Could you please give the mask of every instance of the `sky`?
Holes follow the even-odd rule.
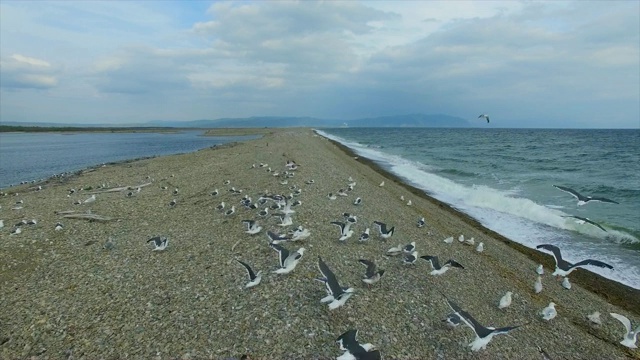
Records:
[[[453,115],[475,122],[484,122],[476,116],[486,113],[495,127],[640,128],[640,1],[620,1],[284,1],[10,1],[0,1],[0,121],[34,122],[127,124],[158,120],[188,120],[259,116],[307,116],[328,119],[347,119],[420,113]]]

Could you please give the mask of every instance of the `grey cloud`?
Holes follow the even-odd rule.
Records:
[[[13,54],[12,56],[0,58],[0,87],[7,89],[48,89],[58,86],[58,78],[60,74],[60,69],[53,66],[44,60],[39,59],[18,54]]]

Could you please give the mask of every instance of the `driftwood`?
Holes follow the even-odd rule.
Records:
[[[113,218],[89,213],[85,213],[83,214],[70,214],[62,216],[65,218],[80,219],[81,219],[93,221],[109,221],[113,220]]]
[[[147,183],[135,186],[126,186],[114,188],[103,190],[88,192],[88,194],[98,194],[107,193],[118,192],[126,190],[132,190],[148,186],[152,184],[150,181],[149,183]]]

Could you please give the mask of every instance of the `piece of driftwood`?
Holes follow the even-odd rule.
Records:
[[[100,190],[91,192],[88,192],[88,194],[98,194],[107,193],[118,192],[126,190],[132,190],[148,186],[152,184],[150,181],[149,183],[147,183],[135,186],[126,186],[108,189],[104,190]]]
[[[113,218],[99,215],[95,214],[86,213],[84,214],[70,214],[62,216],[65,218],[81,219],[93,221],[109,221],[113,220]]]

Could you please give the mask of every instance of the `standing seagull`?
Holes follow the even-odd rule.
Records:
[[[387,229],[387,225],[383,223],[378,221],[374,221],[374,224],[378,226],[379,232],[381,237],[385,239],[386,239],[390,238],[393,234],[395,229],[395,227],[391,227],[390,229]]]
[[[421,228],[425,226],[425,219],[426,218],[422,217],[418,220],[417,225],[418,226],[416,227]]]
[[[168,240],[167,237],[163,237],[157,236],[148,240],[147,243],[152,242],[153,242],[155,247],[154,247],[153,251],[160,251],[165,250],[168,244]]]
[[[503,309],[511,305],[512,299],[512,293],[513,292],[509,291],[500,299],[499,305],[499,309]]]
[[[359,262],[367,267],[365,274],[362,280],[364,282],[370,287],[370,285],[374,284],[379,281],[384,274],[386,270],[382,270],[376,271],[378,266],[372,261],[364,259],[360,259]]]
[[[477,351],[481,349],[486,349],[487,345],[495,335],[505,334],[521,326],[514,326],[498,328],[489,327],[485,327],[479,323],[467,312],[461,309],[457,304],[447,298],[446,301],[450,307],[461,319],[464,323],[472,329],[476,335],[475,340],[471,343],[469,345],[472,351]]]
[[[597,227],[606,232],[608,231],[599,224],[587,218],[577,216],[573,216],[569,215],[571,216],[561,216],[567,218],[572,218],[577,219],[576,223],[581,224],[583,224],[588,223]]]
[[[637,338],[638,333],[640,333],[640,325],[634,330],[632,330],[632,326],[630,320],[626,317],[622,315],[615,313],[610,313],[610,315],[620,321],[624,325],[626,333],[623,340],[619,343],[625,346],[633,349],[637,348],[636,344]]]
[[[305,248],[301,248],[294,252],[290,254],[287,249],[279,245],[271,243],[270,246],[279,253],[279,261],[280,269],[275,270],[274,273],[281,274],[286,274],[294,270],[294,269],[304,254]]]
[[[345,303],[352,295],[355,289],[351,288],[346,288],[341,287],[335,275],[324,262],[320,256],[318,258],[318,267],[323,277],[322,281],[324,281],[330,296],[323,298],[321,302],[329,302],[329,309],[333,310],[345,304]]]
[[[566,192],[574,196],[578,201],[577,205],[580,206],[585,205],[587,202],[592,201],[597,201],[610,203],[619,204],[618,202],[611,200],[606,198],[598,197],[585,196],[570,188],[562,186],[556,185],[552,185],[562,191]]]
[[[250,288],[255,286],[259,284],[261,280],[262,273],[260,270],[258,273],[254,273],[254,272],[250,266],[246,263],[239,260],[235,260],[239,263],[244,266],[250,279],[250,280],[245,286],[245,288]]]
[[[482,118],[486,119],[487,123],[491,122],[490,121],[489,116],[488,114],[482,114],[478,116],[478,118]]]
[[[432,269],[430,275],[439,275],[443,274],[451,267],[455,267],[459,268],[464,269],[464,267],[456,261],[451,259],[447,261],[444,265],[440,266],[438,256],[421,256],[420,258],[430,262]]]
[[[542,317],[542,319],[547,321],[551,320],[556,317],[557,313],[554,302],[550,302],[548,306],[541,310],[540,314]]]
[[[370,234],[369,236],[370,229],[368,228],[366,228],[364,232],[360,235],[359,240],[359,241],[364,242],[369,240]]]
[[[589,259],[584,260],[574,264],[569,263],[562,258],[561,252],[559,248],[553,245],[548,244],[537,245],[536,249],[543,249],[548,250],[552,252],[556,263],[556,268],[552,276],[557,276],[567,277],[571,272],[579,267],[582,267],[588,265],[596,266],[604,268],[613,269],[613,266],[597,260]]]

